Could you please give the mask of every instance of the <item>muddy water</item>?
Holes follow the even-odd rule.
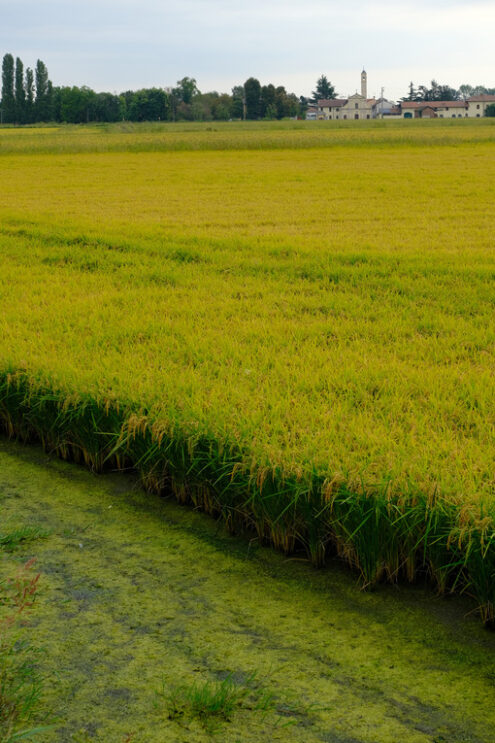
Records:
[[[49,531],[49,536],[1,559],[20,562],[34,555],[42,575],[37,607],[31,619],[33,639],[46,650],[41,663],[46,674],[43,708],[50,710],[53,727],[38,738],[42,743],[87,742],[177,743],[282,741],[308,743],[422,743],[495,741],[495,635],[484,631],[475,616],[465,616],[473,606],[459,599],[441,600],[423,588],[383,588],[373,593],[360,593],[353,576],[336,564],[319,573],[302,560],[287,560],[253,541],[232,538],[207,517],[140,491],[132,478],[119,475],[94,476],[75,466],[50,459],[39,450],[0,441],[0,518],[14,524],[38,525]],[[260,687],[255,696],[232,712],[230,719],[212,727],[186,709],[174,718],[169,697],[174,688],[209,682],[212,689],[229,674],[241,690],[254,672]]]

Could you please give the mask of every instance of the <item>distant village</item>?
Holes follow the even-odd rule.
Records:
[[[361,92],[352,94],[346,99],[318,99],[315,104],[308,107],[305,119],[320,120],[373,119],[454,118],[479,118],[484,116],[487,106],[495,103],[495,95],[485,94],[471,96],[463,100],[433,101],[404,101],[397,103],[390,101],[383,97],[377,98],[368,98],[367,87],[367,74],[364,69],[361,74]]]

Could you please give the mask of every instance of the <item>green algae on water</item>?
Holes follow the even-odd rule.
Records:
[[[3,517],[50,532],[49,538],[27,543],[5,559],[13,562],[35,556],[41,575],[35,627],[36,642],[45,649],[41,665],[48,680],[42,704],[57,722],[54,728],[38,735],[40,743],[91,742],[175,743],[212,741],[254,743],[260,741],[367,743],[432,743],[436,741],[489,743],[495,724],[495,637],[481,628],[461,599],[437,600],[422,587],[402,588],[385,587],[369,594],[356,591],[354,578],[334,565],[332,571],[317,571],[304,561],[287,560],[252,541],[231,538],[213,520],[142,491],[132,478],[116,475],[94,476],[70,464],[51,460],[38,450],[0,441],[0,511]],[[255,673],[271,701],[267,711],[239,704],[214,732],[195,714],[172,715],[159,690],[206,685],[214,689],[230,676],[240,690]]]

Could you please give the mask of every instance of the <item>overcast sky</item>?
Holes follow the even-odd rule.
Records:
[[[68,0],[0,0],[0,55],[9,52],[21,58],[26,66],[34,66],[38,57],[45,62],[54,85],[88,85],[96,90],[118,91],[154,86],[169,87],[185,75],[195,77],[201,91],[215,90],[226,92],[252,75],[263,83],[283,84],[292,93],[310,95],[318,76],[324,72],[343,97],[359,89],[361,68],[368,71],[368,93],[379,95],[382,85],[388,98],[395,99],[406,94],[409,82],[429,83],[432,78],[456,87],[463,83],[495,85],[495,0],[308,0]]]

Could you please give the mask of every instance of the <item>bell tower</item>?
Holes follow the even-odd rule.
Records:
[[[366,100],[367,98],[367,74],[365,70],[363,68],[361,75],[361,94]]]

